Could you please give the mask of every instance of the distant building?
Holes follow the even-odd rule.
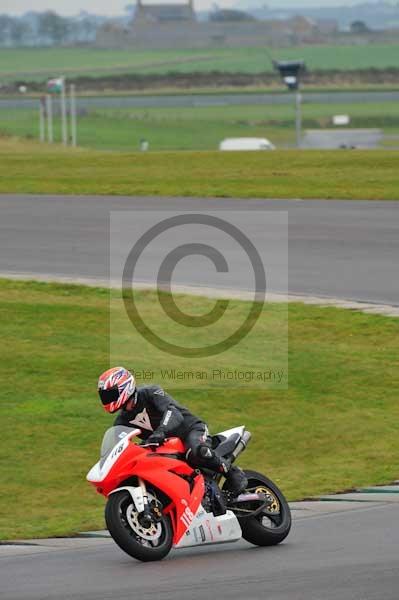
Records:
[[[317,19],[316,21],[317,27],[321,34],[324,35],[334,35],[338,33],[339,29],[338,21],[334,19]]]
[[[144,4],[142,0],[138,0],[133,21],[133,28],[147,24],[180,23],[192,23],[196,21],[196,17],[193,2],[193,0],[189,0],[188,3],[154,4]]]
[[[305,38],[311,36],[316,33],[318,33],[318,28],[316,22],[310,18],[299,16],[295,16],[287,19],[282,19],[266,20],[262,21],[269,31],[275,34],[279,34],[282,36],[297,36],[301,38]]]
[[[230,9],[221,9],[210,13],[209,18],[210,21],[221,22],[226,22],[249,21],[256,21],[255,17],[248,13],[240,10]]]
[[[317,25],[315,21],[309,17],[297,15],[287,21],[288,25],[292,30],[293,33],[298,34],[303,34],[308,35],[313,33],[317,31]]]
[[[193,0],[179,3],[161,4],[148,4],[142,0],[138,0],[133,19],[127,28],[116,28],[109,25],[98,31],[96,46],[111,48],[132,47],[146,49],[233,47],[289,46],[307,43],[319,43],[323,41],[323,35],[316,21],[308,17],[296,16],[286,19],[256,20],[252,15],[239,10],[223,9],[214,11],[207,22],[197,21]]]

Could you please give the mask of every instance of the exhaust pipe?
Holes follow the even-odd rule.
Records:
[[[252,436],[252,434],[248,431],[244,431],[243,435],[242,435],[241,439],[232,454],[235,460],[238,456],[247,446]]]

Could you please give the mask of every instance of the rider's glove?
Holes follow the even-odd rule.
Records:
[[[145,441],[145,445],[162,445],[164,442],[166,437],[165,432],[161,429],[156,429]]]

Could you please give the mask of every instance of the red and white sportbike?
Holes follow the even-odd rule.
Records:
[[[170,438],[161,446],[156,448],[140,445],[132,440],[141,430],[117,426],[109,429],[105,434],[102,445],[100,461],[88,472],[87,478],[107,500],[105,515],[107,527],[113,539],[126,553],[142,561],[153,561],[163,559],[172,548],[180,548],[237,541],[242,537],[255,545],[264,546],[276,545],[286,538],[291,528],[290,509],[282,493],[270,479],[254,471],[245,470],[249,482],[246,491],[237,496],[228,491],[225,484],[221,486],[222,475],[205,470],[192,469],[185,460],[183,443],[177,438]],[[242,425],[213,436],[212,445],[218,455],[232,461],[244,450],[252,435]]]

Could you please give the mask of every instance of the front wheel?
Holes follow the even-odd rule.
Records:
[[[244,470],[248,480],[248,492],[264,493],[270,498],[271,503],[267,508],[256,515],[248,517],[244,519],[239,519],[242,530],[242,535],[245,540],[257,546],[272,546],[281,543],[289,534],[291,527],[291,514],[289,506],[283,494],[274,482],[257,472],[249,470]]]
[[[163,515],[158,508],[159,504],[154,494],[148,494],[150,504],[154,505],[159,518],[147,527],[140,523],[140,519],[130,494],[126,489],[109,496],[105,510],[105,518],[108,529],[112,537],[119,547],[132,557],[144,562],[161,560],[169,553],[173,542],[173,534],[169,516]]]

